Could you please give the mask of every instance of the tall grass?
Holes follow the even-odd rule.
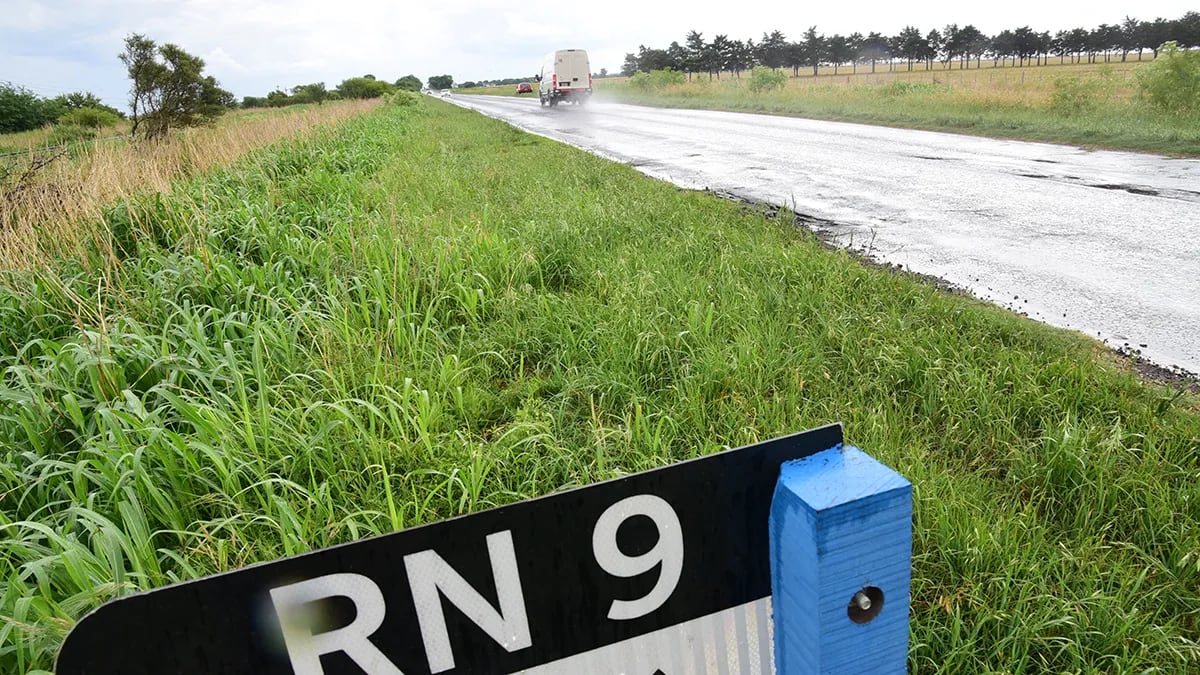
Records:
[[[906,276],[864,267],[788,224],[741,212],[735,205],[645,179],[635,171],[427,98],[412,107],[389,106],[343,123],[338,132],[281,145],[152,198],[131,199],[104,214],[117,266],[60,265],[6,273],[0,304],[0,672],[46,668],[71,623],[97,604],[122,594],[543,494],[842,419],[851,440],[901,471],[915,486],[915,545],[911,669],[955,672],[1188,670],[1200,664],[1200,420],[1196,398],[1141,384],[1086,338],[1034,323],[970,298],[949,296]]]
[[[20,192],[19,196],[0,205],[0,269],[24,268],[43,264],[55,258],[76,253],[95,237],[90,225],[101,219],[105,209],[116,201],[139,194],[167,191],[175,180],[231,162],[254,149],[360,113],[375,105],[366,101],[353,101],[261,114],[243,114],[214,126],[187,129],[161,142],[145,143],[113,142],[108,138],[76,147],[68,158],[54,163],[38,173],[32,186]],[[8,187],[0,184],[0,195]]]

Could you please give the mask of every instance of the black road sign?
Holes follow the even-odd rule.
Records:
[[[594,485],[118,599],[87,615],[67,637],[56,664],[59,675],[200,673],[283,674],[517,672],[587,653],[614,654],[620,643],[714,614],[727,623],[707,628],[719,642],[724,624],[743,645],[767,645],[765,612],[724,614],[770,596],[768,516],[780,464],[840,445],[842,426],[833,425]],[[647,661],[647,674],[672,663],[683,663],[681,656],[671,661]],[[705,645],[673,646],[674,650],[704,650]]]

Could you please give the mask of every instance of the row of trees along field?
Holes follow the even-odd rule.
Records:
[[[113,125],[125,117],[125,113],[105,104],[92,92],[84,91],[69,93],[45,99],[23,87],[4,81],[0,85],[0,133],[14,133],[42,127],[51,124],[60,123],[73,124],[94,128]]]
[[[348,78],[331,90],[322,82],[298,85],[288,90],[276,89],[263,97],[247,96],[242,99],[241,106],[245,108],[280,107],[296,104],[314,103],[319,104],[329,100],[363,99],[376,98],[399,91],[420,91],[422,87],[421,80],[414,75],[406,75],[391,83],[378,79],[372,73],[357,77]],[[453,77],[449,75],[439,75],[428,78],[428,86],[432,89],[448,89],[452,85]]]
[[[682,45],[674,41],[665,50],[640,46],[638,53],[626,53],[622,74],[669,69],[689,74],[705,73],[719,78],[722,72],[740,73],[757,65],[792,69],[794,76],[809,66],[815,76],[821,66],[856,66],[869,64],[873,73],[877,63],[885,63],[892,70],[904,62],[911,71],[915,63],[924,63],[927,70],[939,59],[948,66],[957,61],[959,69],[969,67],[972,60],[978,68],[985,57],[995,65],[1036,63],[1040,65],[1056,57],[1060,63],[1120,59],[1124,62],[1130,53],[1152,52],[1156,58],[1161,45],[1172,40],[1184,49],[1200,47],[1200,13],[1191,10],[1178,19],[1145,21],[1129,18],[1119,24],[1103,24],[1091,30],[1081,28],[1039,33],[1027,26],[988,36],[973,26],[952,24],[924,33],[910,25],[893,37],[877,33],[824,36],[811,26],[799,41],[789,41],[781,30],[763,34],[760,42],[732,40],[721,34],[706,42],[698,31],[689,32]]]

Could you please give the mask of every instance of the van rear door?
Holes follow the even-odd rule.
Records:
[[[559,50],[556,55],[555,72],[558,77],[558,85],[560,89],[590,89],[590,65],[586,51],[581,49]]]

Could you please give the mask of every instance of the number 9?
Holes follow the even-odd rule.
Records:
[[[683,540],[680,522],[676,513],[668,502],[654,495],[639,495],[624,499],[614,504],[602,513],[595,525],[592,540],[594,557],[604,571],[614,576],[626,578],[641,575],[661,563],[660,576],[654,588],[642,598],[630,601],[614,599],[607,615],[609,619],[618,620],[636,619],[654,611],[663,605],[677,586],[683,567]],[[653,520],[658,533],[658,540],[652,549],[636,557],[627,556],[619,549],[616,538],[618,527],[629,518],[638,515],[646,516]]]

